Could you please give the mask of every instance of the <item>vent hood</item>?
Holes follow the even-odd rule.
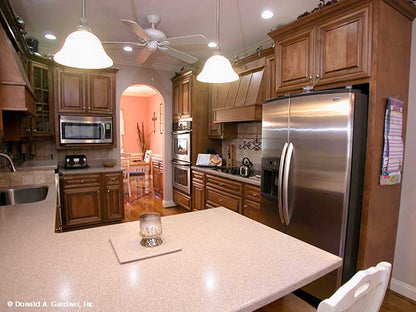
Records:
[[[29,81],[23,67],[22,63],[7,37],[3,28],[0,26],[0,110],[17,111],[34,115],[35,113],[35,97]]]
[[[241,66],[236,71],[240,77],[237,81],[225,84],[219,84],[213,87],[214,118],[213,123],[239,122],[256,121],[261,121],[262,115],[262,104],[266,98],[266,89],[267,81],[265,71],[265,57]]]

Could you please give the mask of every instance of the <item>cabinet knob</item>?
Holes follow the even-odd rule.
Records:
[[[84,183],[84,180],[80,180],[80,183]]]
[[[223,186],[223,183],[219,183],[220,186]]]
[[[244,207],[245,208],[249,207],[245,204]]]
[[[316,74],[316,78],[319,79],[320,77],[320,75],[318,74]]]
[[[110,193],[110,191],[111,190],[107,189],[107,193]]]
[[[92,107],[88,106],[88,110],[91,110],[91,108]]]
[[[97,191],[97,194],[100,194],[100,191]]]
[[[221,198],[218,200],[221,202],[223,202],[223,199]]]
[[[312,76],[311,75],[307,78],[310,80],[312,80]]]
[[[257,194],[256,193],[252,193],[253,198],[254,197],[257,197]]]

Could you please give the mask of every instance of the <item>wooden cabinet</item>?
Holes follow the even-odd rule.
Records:
[[[114,111],[115,101],[115,73],[118,71],[113,69],[101,70],[85,70],[66,68],[56,68],[56,80],[55,84],[57,89],[56,95],[57,109],[58,113],[65,113],[107,115],[112,115]]]
[[[204,185],[199,183],[193,182],[192,187],[192,209],[195,210],[201,210],[205,209],[205,189]]]
[[[31,60],[29,63],[30,80],[35,94],[35,114],[33,118],[31,118],[31,124],[29,128],[31,129],[30,134],[34,137],[40,136],[38,137],[53,136],[53,118],[54,120],[53,111],[53,81],[51,68],[45,64]]]
[[[191,209],[191,200],[190,196],[182,193],[174,189],[173,190],[173,201],[179,206],[185,209],[190,211]]]
[[[232,179],[212,174],[206,174],[197,170],[192,170],[192,204],[193,210],[207,209],[222,206],[234,211],[242,214],[258,222],[260,214],[260,187],[252,184],[240,182]]]
[[[182,77],[173,83],[173,119],[177,120],[185,118],[188,118],[192,116],[192,107],[191,103],[192,99],[192,73],[188,72]]]
[[[300,89],[306,86],[326,85],[360,79],[369,77],[371,73],[371,41],[372,23],[371,18],[372,4],[368,4],[355,8],[347,13],[335,14],[298,27],[279,29],[269,34],[275,41],[276,48],[276,91],[280,93]]]
[[[63,195],[63,224],[64,227],[77,227],[91,225],[96,225],[101,223],[101,203],[102,201],[100,191],[100,187],[77,187],[69,189],[63,189]]]
[[[153,185],[153,189],[154,193],[160,196],[163,196],[163,163],[161,160],[157,160],[153,158],[152,161],[152,165]]]
[[[115,222],[120,222],[124,217],[123,192],[122,175],[118,172],[114,173],[100,174],[65,174],[60,178],[62,217],[63,229],[72,229],[99,225],[104,223]]]

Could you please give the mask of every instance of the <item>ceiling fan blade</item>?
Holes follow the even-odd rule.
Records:
[[[191,45],[197,45],[201,44],[202,45],[206,45],[207,43],[207,38],[201,34],[196,34],[198,35],[192,35],[173,37],[164,39],[164,41],[168,41],[170,44],[170,46]]]
[[[198,61],[198,58],[195,57],[184,52],[171,48],[159,48],[162,52],[167,54],[173,57],[183,61],[189,64],[192,64]]]
[[[132,30],[135,34],[141,38],[145,39],[149,39],[149,35],[147,33],[139,24],[134,21],[123,19],[121,19],[121,23],[122,22]]]
[[[145,43],[131,42],[124,42],[108,41],[102,41],[101,43],[103,44],[114,45],[112,44],[117,45],[129,45],[138,46],[142,47],[140,46],[144,46],[146,45]]]
[[[140,64],[144,63],[147,59],[152,53],[152,52],[145,48],[145,49],[142,50],[139,54],[136,59],[136,62]]]

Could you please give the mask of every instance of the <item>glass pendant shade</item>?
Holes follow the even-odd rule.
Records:
[[[232,82],[238,80],[239,76],[234,71],[229,60],[217,52],[209,58],[207,60],[204,65],[203,69],[199,75],[197,76],[197,80],[202,82],[211,83],[223,83]]]
[[[70,67],[90,69],[97,69],[111,67],[113,63],[112,59],[107,55],[98,37],[88,30],[81,28],[71,33],[66,39],[61,49],[55,54],[54,59],[57,63]]]

